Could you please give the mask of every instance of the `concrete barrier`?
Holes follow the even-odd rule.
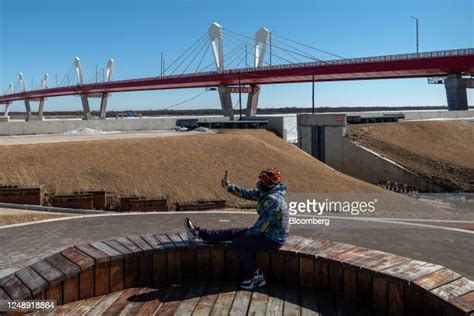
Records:
[[[58,120],[36,121],[17,121],[1,122],[0,127],[0,135],[23,135],[46,134],[60,134],[81,128],[88,128],[105,131],[135,131],[158,130],[166,130],[175,126],[176,118],[162,117],[164,118],[120,119],[94,120]]]
[[[97,119],[89,120],[70,119],[60,120],[30,121],[11,121],[0,122],[0,135],[25,135],[48,134],[60,134],[81,128],[88,128],[105,131],[138,131],[161,130],[168,130],[176,126],[176,120],[188,118],[186,117],[145,117],[141,118],[130,118],[101,120]],[[289,117],[284,115],[280,116],[263,116],[258,118],[269,119],[269,129],[276,131],[279,136],[286,139],[286,133]],[[213,116],[199,118],[208,122],[223,120],[223,117]],[[195,119],[198,117],[192,117]]]

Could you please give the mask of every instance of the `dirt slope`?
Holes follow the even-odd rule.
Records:
[[[248,130],[246,131],[231,131],[215,134],[192,135],[180,137],[166,137],[135,139],[108,140],[28,145],[0,146],[0,185],[5,184],[37,185],[44,184],[47,190],[64,193],[86,188],[103,188],[121,195],[138,194],[149,196],[168,195],[171,201],[189,201],[207,197],[223,197],[236,206],[240,201],[225,192],[219,185],[225,169],[229,171],[229,180],[244,186],[254,186],[258,172],[266,166],[277,166],[283,173],[290,192],[379,192],[378,188],[333,170],[267,131],[261,130]]]
[[[464,121],[418,121],[416,122],[407,122],[364,125],[353,125],[348,127],[348,137],[360,144],[381,153],[386,157],[423,176],[432,178],[438,184],[449,189],[470,192],[474,192],[474,122]]]

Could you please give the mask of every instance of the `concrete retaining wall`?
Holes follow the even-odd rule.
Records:
[[[42,121],[38,120],[26,121],[16,121],[0,122],[0,135],[23,135],[46,134],[60,134],[81,128],[88,128],[105,131],[136,131],[159,130],[167,130],[175,127],[177,119],[183,119],[188,117],[147,117],[143,118],[131,118],[98,120],[81,120],[77,119],[63,120],[46,120]],[[287,123],[284,122],[290,118],[283,116],[266,116],[260,118],[269,120],[269,129],[274,130],[283,138],[286,139]],[[203,120],[210,121],[222,120],[223,118],[219,116],[209,116],[199,118]]]
[[[392,161],[366,148],[361,147],[344,137],[346,127],[345,114],[302,114],[297,117],[299,145],[301,149],[335,169],[351,176],[373,184],[377,184],[381,181],[387,181],[413,185],[421,192],[442,192],[442,188],[438,186],[428,179],[423,178]],[[428,117],[433,118],[440,114],[443,111],[421,112],[410,113],[410,118]],[[462,111],[457,112],[443,112],[443,114],[452,113],[453,116],[464,117],[471,115],[474,112]],[[322,139],[315,139],[320,136]]]
[[[370,183],[377,184],[381,181],[388,181],[412,185],[422,192],[441,192],[442,189],[428,180],[421,177],[390,160],[366,148],[357,145],[343,137],[341,155],[339,159],[335,159],[340,165],[339,167],[347,174]]]
[[[80,128],[88,128],[105,131],[123,131],[158,130],[165,130],[174,127],[176,122],[177,118],[144,118],[140,119],[118,119],[96,120],[74,120],[28,121],[12,121],[0,123],[0,135],[21,135],[44,134],[59,134]]]

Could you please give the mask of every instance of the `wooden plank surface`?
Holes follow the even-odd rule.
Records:
[[[110,260],[122,260],[124,257],[123,253],[107,244],[101,241],[95,241],[88,244],[91,246],[105,254],[110,257]]]
[[[172,291],[172,286],[164,286],[157,289],[155,287],[154,291],[148,294],[149,298],[137,312],[137,315],[142,316],[147,316],[152,315],[159,314],[159,309]]]
[[[468,279],[464,277],[456,280],[435,289],[430,292],[444,300],[447,301],[451,300],[468,293],[474,290],[474,281]]]
[[[50,256],[45,259],[47,261],[52,265],[59,270],[68,278],[76,277],[79,273],[81,271],[79,267],[75,264],[59,253]]]
[[[182,284],[178,286],[175,286],[160,308],[158,312],[159,315],[162,316],[174,315],[176,311],[181,303],[181,302],[186,296],[190,288],[190,284]]]
[[[77,301],[79,297],[79,281],[78,276],[74,276],[76,277],[70,278],[68,279],[63,282],[63,304],[69,303],[72,302]]]
[[[84,299],[89,298],[94,296],[95,284],[95,270],[92,268],[88,269],[90,270],[82,271],[79,275],[79,299]]]
[[[155,290],[156,289],[148,288],[141,288],[138,292],[138,293],[129,298],[129,302],[122,311],[120,315],[136,315],[146,302],[153,297]]]
[[[198,247],[196,250],[196,274],[197,278],[209,278],[211,265],[210,251],[209,247]]]
[[[3,290],[0,286],[0,300],[10,300],[11,298],[5,290]]]
[[[192,285],[192,286],[187,294],[176,311],[176,315],[191,315],[196,307],[199,301],[201,296],[206,288],[207,284],[207,280],[200,280]]]
[[[268,301],[268,296],[267,289],[265,288],[261,288],[254,290],[252,294],[248,311],[249,316],[250,315],[259,315],[261,316],[266,315],[266,309]]]
[[[288,284],[295,285],[299,285],[300,277],[300,263],[299,258],[297,255],[291,254],[286,254],[285,257],[284,267],[285,271],[285,283]]]
[[[294,286],[287,286],[285,289],[284,311],[284,316],[293,316],[300,315],[300,303],[301,305],[299,291],[298,287]]]
[[[64,249],[61,253],[62,255],[78,266],[83,271],[90,269],[95,263],[94,259],[78,249],[73,247],[68,247],[70,248]]]
[[[304,316],[319,316],[318,301],[318,294],[314,289],[310,288],[301,288],[301,315]]]
[[[210,277],[215,280],[216,279],[221,279],[224,277],[225,271],[225,251],[223,247],[218,245],[217,245],[210,250]]]
[[[396,282],[392,280],[388,284],[388,315],[403,315],[405,307],[404,290],[404,286],[400,282]]]
[[[154,249],[146,242],[138,236],[129,236],[127,239],[130,243],[136,245],[140,250],[138,260],[138,286],[151,286],[153,283],[153,258],[152,254]]]
[[[221,290],[211,311],[211,315],[216,316],[224,315],[228,315],[230,311],[235,295],[236,291],[236,287],[237,285],[233,282],[226,281],[222,286]]]
[[[285,290],[284,288],[281,284],[277,284],[273,283],[268,286],[268,297],[266,310],[266,314],[276,316],[283,315],[284,310],[282,309],[284,308]]]
[[[270,270],[272,279],[273,279],[278,282],[284,283],[286,275],[285,274],[285,255],[280,252],[276,252],[278,253],[273,253],[270,255],[270,259],[271,265]]]
[[[353,256],[357,256],[361,253],[364,253],[370,251],[368,248],[360,247],[342,243],[338,243],[338,244],[331,248],[326,249],[318,253],[318,257],[325,258],[329,260],[340,262],[344,261]]]
[[[323,240],[319,241],[315,241],[307,246],[303,248],[299,251],[301,255],[306,256],[313,257],[317,256],[319,252],[323,251],[323,250],[331,248],[339,244],[337,242],[329,240]]]
[[[141,238],[145,241],[151,246],[154,251],[158,251],[166,249],[165,248],[155,237],[154,235],[150,234],[148,235],[142,235]]]
[[[31,292],[25,284],[17,277],[13,273],[0,279],[0,285],[8,294],[8,296],[15,300],[22,300],[29,299],[33,296]]]
[[[458,279],[462,276],[450,269],[444,268],[426,276],[416,280],[413,283],[424,289],[429,291]]]
[[[317,253],[317,256],[321,258],[325,258],[330,259],[337,261],[341,261],[345,258],[346,258],[345,254],[356,249],[357,249],[361,250],[366,248],[360,248],[353,245],[342,243],[338,243],[332,247],[324,249]]]
[[[217,299],[221,289],[221,282],[219,281],[211,280],[207,285],[205,289],[194,310],[193,315],[200,316],[209,315]]]
[[[382,270],[380,272],[387,275],[393,276],[399,279],[409,282],[430,274],[436,271],[443,269],[444,267],[440,265],[429,263],[423,261],[415,260],[411,260]]]
[[[124,290],[120,292],[120,294],[113,302],[104,312],[104,314],[113,315],[118,315],[125,308],[128,303],[129,305],[129,298],[133,296],[138,294],[140,290],[139,288],[130,288]]]
[[[181,279],[181,255],[178,250],[174,243],[170,240],[168,236],[161,234],[155,234],[154,236],[164,247],[166,251],[166,277],[168,281],[175,281]]]
[[[97,248],[87,244],[85,245],[81,245],[75,246],[75,248],[82,252],[91,257],[95,260],[96,263],[100,263],[109,262],[110,260],[110,256]]]
[[[43,278],[47,281],[50,287],[54,286],[58,284],[65,279],[65,275],[48,262],[44,260],[37,262],[30,266],[36,272]]]
[[[252,292],[245,290],[240,289],[238,290],[237,290],[230,310],[229,315],[234,316],[246,315],[250,303]]]
[[[179,234],[180,233],[168,233],[166,235],[176,248],[184,248],[188,246],[186,242],[183,241]]]
[[[466,313],[473,313],[474,315],[474,291],[468,293],[458,297],[451,300],[450,303],[460,310]]]
[[[100,263],[96,264],[94,272],[94,281],[95,283],[94,288],[94,292],[95,296],[103,295],[109,293],[110,291],[110,263],[106,262],[102,262],[104,263]]]
[[[77,305],[75,305],[74,309],[72,309],[70,314],[68,315],[84,315],[88,313],[95,305],[105,296],[96,296],[98,297],[94,297],[84,300],[80,301]]]
[[[365,261],[357,263],[360,267],[364,269],[378,272],[378,271],[409,261],[410,259],[401,256],[395,255],[390,255],[388,256],[383,256],[382,258],[378,259],[372,259],[372,260],[369,258]]]
[[[287,239],[286,241],[280,249],[282,251],[286,251],[291,252],[295,251],[296,246],[299,244],[302,239],[304,239],[303,237],[294,235],[290,235]]]
[[[194,277],[196,273],[195,268],[196,270],[196,250],[195,252],[196,247],[189,242],[186,232],[182,232],[177,234],[181,240],[186,246],[181,251],[181,272],[182,278],[187,279],[195,278]]]
[[[153,251],[153,247],[143,239],[139,236],[128,236],[127,239],[129,240],[140,248],[144,253],[144,255],[150,255]]]
[[[300,285],[303,287],[313,287],[314,283],[314,258],[301,257],[300,256],[299,261],[300,269],[299,267],[300,274],[299,279],[300,277]]]
[[[113,239],[111,240],[103,241],[103,243],[112,248],[121,254],[122,254],[124,259],[134,257],[135,253],[127,247],[125,246],[117,240]],[[100,245],[100,243],[97,243],[97,245]]]
[[[44,279],[36,272],[30,267],[29,266],[15,272],[15,274],[22,282],[22,283],[26,285],[32,293],[33,296],[36,295],[46,289],[48,285],[47,281]]]
[[[108,309],[121,294],[121,292],[115,292],[110,294],[103,297],[100,301],[95,304],[93,308],[88,311],[86,315],[90,316],[94,316],[102,314],[106,310]]]
[[[143,250],[137,245],[131,241],[131,240],[126,237],[119,237],[115,239],[115,240],[123,246],[130,250],[135,256],[141,255],[143,254]]]
[[[176,249],[176,247],[174,243],[169,239],[169,237],[163,234],[154,234],[154,236],[161,244],[166,250],[175,249]]]

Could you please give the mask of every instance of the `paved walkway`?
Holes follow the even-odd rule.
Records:
[[[194,219],[196,224],[214,228],[230,226],[249,226],[257,219],[255,214],[232,212],[201,212],[189,214],[184,213],[132,214],[121,214],[109,216],[85,216],[6,228],[0,228],[0,275],[6,274],[38,260],[69,246],[94,240],[106,239],[120,236],[144,234],[158,231],[167,232],[182,230],[184,218],[188,216]],[[314,224],[292,225],[291,233],[307,237],[333,240],[390,252],[396,254],[443,265],[474,280],[474,232],[433,226],[371,219],[366,220],[342,218],[330,218],[330,226]]]

